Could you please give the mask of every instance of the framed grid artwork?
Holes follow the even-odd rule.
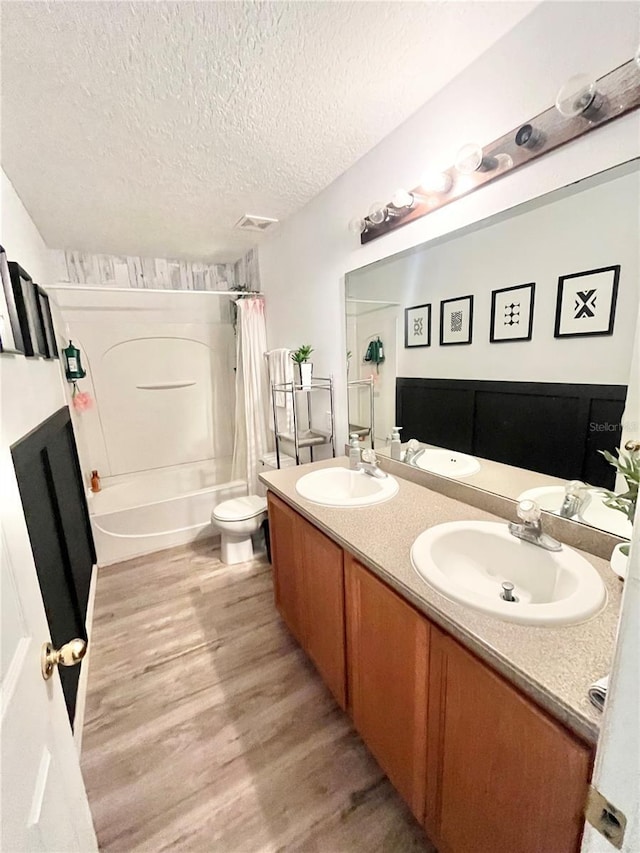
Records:
[[[554,337],[567,337],[609,335],[613,334],[616,305],[621,265],[613,266],[575,273],[560,277],[558,283]]]
[[[534,303],[535,293],[535,282],[505,288],[492,291],[491,300],[491,310],[490,343],[514,341],[530,341],[532,337]]]
[[[427,347],[431,345],[431,304],[410,307],[405,309],[405,337],[404,344],[405,348],[423,347]]]
[[[473,315],[474,296],[472,295],[440,301],[440,345],[463,345],[472,343]]]

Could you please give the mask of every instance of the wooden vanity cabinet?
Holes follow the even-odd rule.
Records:
[[[431,632],[426,827],[442,853],[543,853],[578,853],[582,834],[585,805],[593,751],[519,692],[519,691],[434,625]]]
[[[303,646],[303,624],[302,553],[303,519],[284,502],[268,492],[268,510],[275,599],[276,606],[287,626],[299,643]]]
[[[349,704],[355,726],[380,765],[420,822],[424,819],[426,767],[427,671],[429,636],[429,624],[422,616],[347,553],[346,560],[347,645]]]
[[[594,751],[497,673],[435,625],[376,576],[278,498],[269,493],[269,506],[276,603],[285,621],[312,660],[343,709],[348,704],[355,726],[371,751],[441,853],[578,853],[583,827],[583,814]]]
[[[341,707],[346,708],[345,616],[343,550],[330,539],[270,492],[268,496],[271,543],[276,605],[288,627],[311,659]]]

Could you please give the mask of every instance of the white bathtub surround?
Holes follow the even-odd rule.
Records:
[[[249,494],[258,494],[258,462],[264,454],[273,449],[268,423],[269,413],[269,392],[265,359],[266,343],[266,330],[264,314],[264,298],[259,297],[238,300],[236,392],[236,424],[233,459],[233,477],[245,479],[248,486]]]
[[[220,532],[210,524],[211,514],[218,504],[246,495],[246,481],[231,479],[231,458],[221,459],[146,472],[103,478],[100,493],[87,493],[99,566],[103,567],[128,559],[178,545],[213,537]]]

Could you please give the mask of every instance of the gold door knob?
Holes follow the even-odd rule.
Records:
[[[59,650],[55,650],[50,642],[43,644],[41,656],[41,669],[43,678],[48,681],[57,665],[72,666],[80,662],[84,657],[86,653],[87,645],[85,641],[79,638],[76,638],[63,645]]]

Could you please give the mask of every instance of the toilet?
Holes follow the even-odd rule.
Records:
[[[252,538],[259,530],[267,514],[267,499],[254,494],[221,502],[214,509],[211,516],[212,525],[221,533],[221,558],[223,563],[231,565],[251,560],[254,556]]]

